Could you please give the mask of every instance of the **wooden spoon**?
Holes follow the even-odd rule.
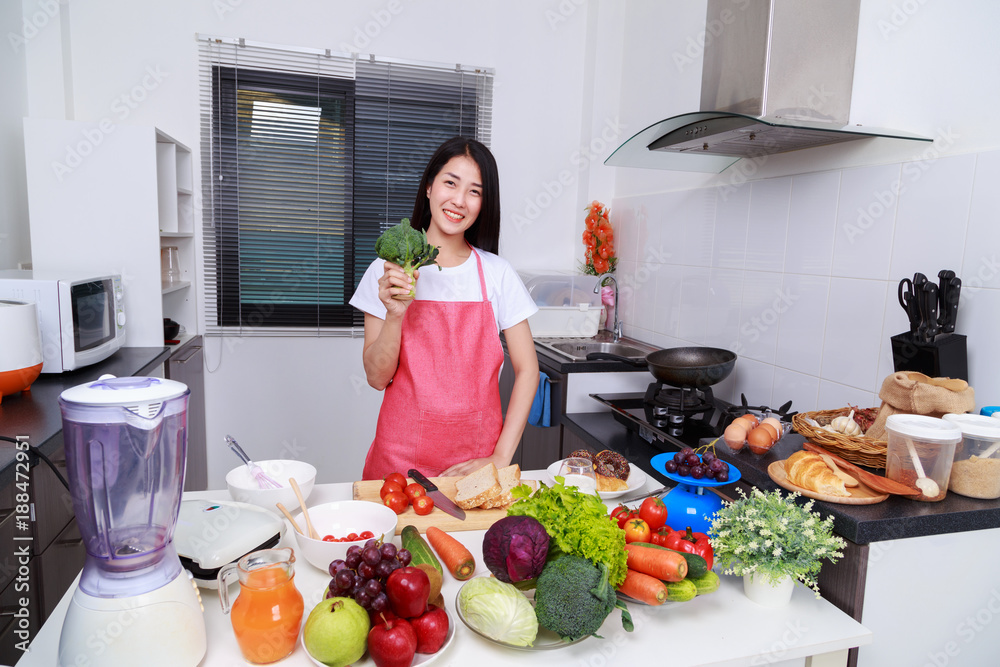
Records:
[[[310,519],[306,505],[303,496],[295,479],[293,478],[289,478],[289,482],[299,502],[306,523],[308,534],[312,539],[321,539],[314,528]]]
[[[299,534],[303,534],[302,531],[297,523],[294,518],[283,504],[279,502],[275,505],[283,515],[288,519],[295,530]]]
[[[821,458],[834,473],[838,477],[843,481],[846,487],[856,487],[860,484],[857,479],[839,469],[835,461],[827,454],[820,454]]]
[[[923,494],[920,490],[890,479],[871,473],[840,457],[827,451],[815,444],[807,441],[803,443],[803,448],[818,454],[826,454],[842,468],[857,476],[858,480],[873,490],[894,495],[913,496]]]
[[[927,477],[919,457],[915,449],[915,445],[911,439],[905,438],[908,451],[915,470],[917,474],[916,485],[927,498],[934,498],[940,494],[940,487],[934,480]]]

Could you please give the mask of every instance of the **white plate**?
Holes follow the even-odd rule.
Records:
[[[439,650],[433,654],[423,654],[419,653],[415,654],[411,667],[431,664],[449,648],[453,641],[456,633],[456,625],[454,622],[454,618],[446,608],[445,608],[449,621],[449,627],[445,642]],[[353,663],[351,663],[353,667],[374,667],[375,664],[367,650],[361,659]],[[328,667],[313,657],[306,648],[304,642],[304,633],[302,633],[300,640],[300,644],[312,663],[320,667]]]
[[[599,495],[602,500],[618,498],[628,493],[640,489],[646,482],[647,476],[635,465],[630,463],[630,474],[627,482],[629,488],[619,491],[603,492],[599,492]],[[551,483],[555,483],[554,477],[558,474],[560,465],[564,459],[552,463],[546,470]]]

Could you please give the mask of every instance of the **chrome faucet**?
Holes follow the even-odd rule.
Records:
[[[613,342],[617,342],[621,338],[622,332],[622,324],[617,315],[619,293],[617,280],[613,274],[605,274],[598,282],[595,286],[594,293],[599,294],[604,282],[608,279],[612,280],[614,284],[614,313],[612,335]]]

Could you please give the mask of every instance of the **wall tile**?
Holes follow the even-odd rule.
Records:
[[[967,300],[964,291],[957,331],[968,335],[970,384],[975,388],[977,408],[989,405],[1000,405],[1000,356],[997,352],[995,342],[1000,331],[1000,289],[982,288],[969,292]]]
[[[739,346],[737,353],[742,357],[747,357],[771,364],[774,363],[780,315],[779,311],[783,299],[781,289],[782,274],[769,272],[746,271],[744,275],[744,285],[740,319]]]
[[[745,357],[739,357],[737,361],[733,373],[735,377],[735,383],[733,401],[738,402],[740,393],[745,395],[749,405],[770,405],[772,401],[772,389],[774,382],[775,367],[768,363],[764,363]],[[789,399],[785,398],[782,402]]]
[[[636,266],[632,284],[633,290],[633,308],[630,317],[635,326],[645,329],[653,329],[656,304],[660,301],[657,295],[657,286],[654,276],[663,271],[666,265],[640,261]]]
[[[921,271],[934,281],[940,269],[960,271],[966,247],[966,231],[971,201],[976,155],[969,154],[929,161],[910,162],[903,165],[891,259],[890,277],[897,280]]]
[[[963,265],[959,275],[967,287],[1000,287],[1000,213],[1000,150],[978,155],[976,165]]]
[[[785,273],[801,273],[817,275],[829,275],[832,267],[834,242],[841,175],[839,171],[796,176],[792,179],[784,269]]]
[[[682,315],[682,291],[683,269],[677,265],[662,265],[652,277],[655,287],[655,300],[645,303],[641,306],[652,312],[654,318],[653,327],[656,332],[673,337],[680,338],[680,327]]]
[[[893,189],[899,181],[901,168],[899,164],[866,167],[844,170],[842,174],[835,235],[832,276],[878,279],[889,279],[889,260],[892,249],[894,223],[898,196]]]
[[[784,309],[780,314],[775,362],[780,367],[816,376],[820,374],[827,314],[827,308],[831,279],[826,276],[812,276],[786,273],[783,278],[781,294],[783,298],[778,301],[778,307]]]
[[[882,281],[833,278],[831,285],[822,360],[821,375],[824,379],[868,391],[875,390],[881,342],[886,294],[886,284]]]
[[[826,380],[821,378],[817,405],[824,410],[834,409],[851,405],[862,408],[877,407],[881,406],[881,401],[875,392],[863,390]]]
[[[772,391],[772,408],[777,409],[785,402],[789,400],[793,400],[792,411],[805,412],[821,409],[818,402],[820,379],[816,376],[799,373],[785,368],[775,366]]]
[[[707,324],[703,345],[736,351],[738,345],[740,316],[743,293],[744,271],[721,269],[712,269],[710,276],[707,315]]]
[[[637,251],[640,219],[644,225],[648,212],[641,198],[630,198],[613,200],[610,218],[615,232],[615,251],[619,260],[636,261]]]
[[[770,271],[780,271],[784,265],[785,239],[788,227],[788,218],[791,184],[791,177],[786,177],[754,182],[752,185],[748,221],[748,233],[745,268],[749,270]]]
[[[680,311],[683,315],[678,321],[678,336],[695,344],[703,344],[707,332],[710,291],[710,269],[699,267],[684,267],[682,273],[680,294],[681,298]]]
[[[749,209],[751,186],[745,185],[738,188],[719,187],[715,189],[716,203],[716,216],[713,243],[712,266],[722,268],[743,269],[745,264],[747,241]]]

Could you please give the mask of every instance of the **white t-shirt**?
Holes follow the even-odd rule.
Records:
[[[506,260],[494,254],[476,249],[482,260],[487,292],[500,331],[516,325],[539,310],[517,273]],[[478,301],[482,299],[479,282],[476,258],[474,253],[462,264],[455,267],[439,267],[435,265],[420,267],[416,287],[416,299],[440,301]],[[386,309],[378,297],[378,280],[384,273],[384,260],[377,258],[367,269],[349,303],[360,310],[384,320],[386,315]]]

